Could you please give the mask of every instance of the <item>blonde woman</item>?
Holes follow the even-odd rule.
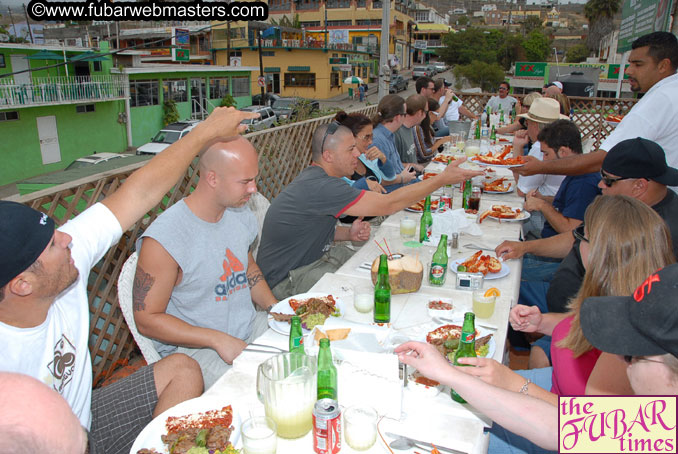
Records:
[[[516,117],[516,120],[512,124],[496,129],[496,134],[512,134],[517,131],[527,129],[526,118]],[[522,102],[519,100],[516,110],[517,114],[526,114],[529,110],[529,108],[534,100],[543,96],[538,92],[532,92],[522,97]]]

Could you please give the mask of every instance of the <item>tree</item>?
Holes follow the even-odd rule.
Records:
[[[603,38],[614,30],[613,17],[621,10],[621,0],[588,0],[584,8],[584,14],[589,23],[589,32],[587,40],[587,46],[592,51],[597,51],[599,47],[600,43]]]
[[[457,20],[457,25],[464,26],[468,25],[470,22],[470,18],[469,20],[468,16],[460,16]]]
[[[437,52],[445,62],[451,65],[462,64],[468,64],[475,60],[478,60],[489,63],[493,63],[497,61],[497,52],[498,44],[501,40],[503,35],[500,31],[484,31],[477,28],[470,27],[464,31],[456,33],[449,33],[443,39],[444,47]]]
[[[485,92],[492,92],[505,78],[505,74],[503,69],[499,64],[495,63],[490,64],[479,61],[474,61],[467,65],[455,66],[454,73],[457,83],[457,88],[461,88],[461,84],[465,80],[473,86],[479,86]]]
[[[532,31],[537,30],[542,31],[542,22],[539,16],[530,15],[525,18],[526,19],[522,22],[523,36],[529,35]]]
[[[498,62],[502,65],[505,70],[508,70],[515,61],[525,61],[526,59],[525,51],[522,45],[524,40],[520,34],[514,33],[509,34],[507,33],[502,41],[498,46],[497,57]]]
[[[566,59],[568,63],[578,63],[586,60],[590,53],[590,52],[586,44],[581,43],[574,46],[567,50],[566,55]]]
[[[543,33],[537,30],[533,30],[528,36],[522,44],[524,50],[528,61],[546,61],[550,48],[550,41]]]

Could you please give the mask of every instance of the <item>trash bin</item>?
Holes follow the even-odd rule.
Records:
[[[350,86],[348,90],[349,98],[352,99],[353,99],[354,95],[354,89],[351,87]]]

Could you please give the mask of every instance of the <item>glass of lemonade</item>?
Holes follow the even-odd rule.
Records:
[[[242,425],[241,430],[244,452],[246,454],[276,454],[277,447],[276,424],[271,418],[264,416],[253,417],[245,421]]]
[[[417,222],[413,219],[406,217],[400,220],[400,234],[402,239],[410,240],[414,238],[416,231]]]
[[[467,157],[471,157],[479,154],[480,152],[480,142],[481,141],[473,139],[475,140],[469,140],[465,148],[465,153]]]
[[[458,138],[456,144],[456,146],[459,151],[460,152],[464,152],[466,139],[466,135],[464,132],[460,132],[459,134],[458,132]]]
[[[493,315],[495,309],[496,301],[497,296],[484,296],[485,291],[481,290],[473,291],[472,298],[472,303],[473,311],[477,318],[488,319]]]
[[[373,446],[376,441],[377,433],[377,412],[372,408],[367,406],[357,405],[348,408],[344,413],[344,434],[345,440],[350,447],[357,451],[363,451],[368,450]]]

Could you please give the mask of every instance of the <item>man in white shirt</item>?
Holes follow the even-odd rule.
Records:
[[[632,138],[641,137],[654,141],[664,149],[669,166],[678,168],[678,128],[676,124],[678,113],[678,40],[671,32],[654,32],[636,39],[632,44],[632,50],[629,57],[629,66],[626,70],[632,91],[646,94],[633,107],[595,152],[552,161],[547,163],[528,157],[525,165],[515,169],[520,175],[546,174],[569,175],[578,175],[599,171],[608,150],[621,141]]]
[[[183,174],[196,155],[213,143],[235,136],[244,129],[240,124],[242,120],[259,116],[229,108],[218,108],[188,135],[166,149],[129,177],[120,188],[101,202],[95,204],[56,230],[54,221],[45,214],[15,202],[0,201],[0,289],[0,337],[4,340],[0,353],[0,370],[26,374],[42,381],[64,397],[84,428],[90,431],[89,451],[109,454],[128,453],[137,435],[150,420],[168,408],[202,393],[203,384],[198,363],[184,355],[172,355],[142,369],[128,377],[103,388],[92,391],[92,364],[88,347],[90,326],[87,284],[90,270],[121,237],[123,232],[129,229],[161,200]]]
[[[513,96],[508,96],[510,89],[510,84],[505,81],[500,84],[498,91],[498,95],[492,96],[486,105],[485,112],[489,106],[493,114],[500,111],[500,106],[506,117],[511,112],[512,108],[516,105],[517,101]]]

